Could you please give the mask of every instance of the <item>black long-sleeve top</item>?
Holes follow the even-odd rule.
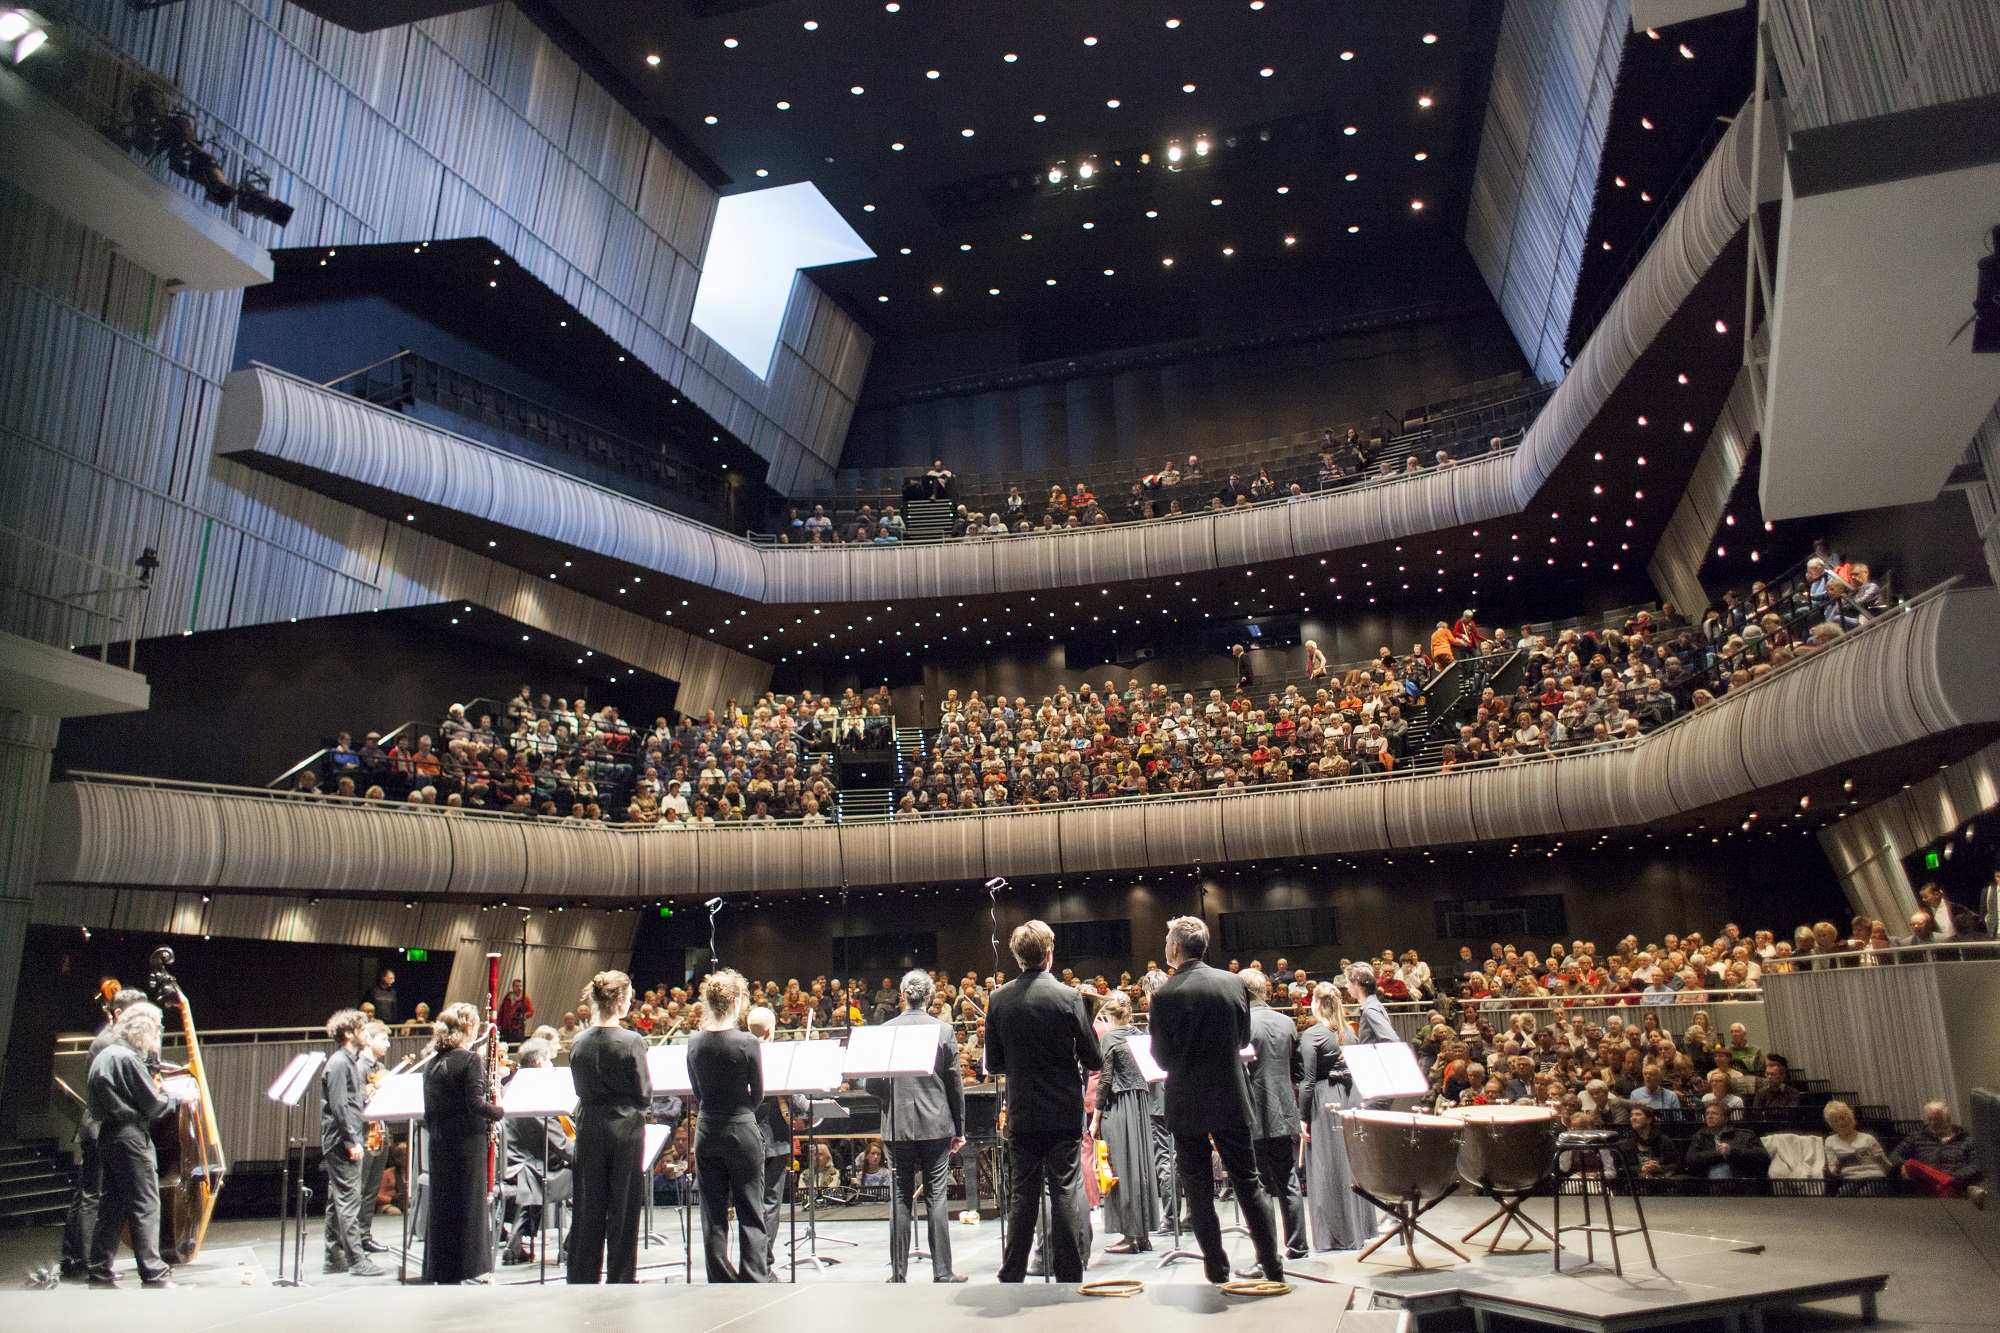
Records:
[[[353,1147],[365,1144],[366,1134],[363,1112],[366,1102],[366,1079],[359,1059],[348,1047],[342,1046],[330,1055],[322,1069],[322,1150],[325,1155],[345,1154]]]
[[[570,1067],[578,1100],[579,1116],[619,1117],[646,1113],[652,1094],[644,1041],[636,1032],[618,1027],[591,1027],[575,1038],[570,1051]]]
[[[503,1119],[502,1109],[489,1099],[484,1064],[476,1054],[464,1048],[441,1052],[424,1072],[425,1116],[435,1139],[483,1134],[487,1124]]]
[[[706,1121],[753,1115],[764,1095],[760,1046],[756,1039],[742,1030],[719,1031],[706,1030],[696,1033],[687,1046],[690,1078],[699,1106],[699,1120]]]
[[[121,1041],[113,1040],[92,1060],[87,1080],[88,1100],[91,1115],[108,1131],[132,1125],[144,1126],[175,1111],[178,1102],[159,1091],[138,1053]]]

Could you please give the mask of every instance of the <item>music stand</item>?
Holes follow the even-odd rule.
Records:
[[[266,1099],[284,1106],[284,1146],[282,1155],[280,1232],[278,1244],[278,1273],[273,1286],[303,1286],[302,1264],[305,1206],[305,1145],[303,1137],[293,1132],[294,1112],[328,1057],[324,1051],[311,1051],[297,1054],[267,1089]],[[295,1146],[299,1152],[298,1173],[300,1193],[291,1278],[284,1275],[288,1202],[291,1191],[291,1151]]]
[[[1387,1103],[1397,1098],[1421,1097],[1429,1091],[1428,1081],[1417,1063],[1413,1049],[1404,1042],[1359,1043],[1342,1047],[1341,1052],[1354,1082],[1354,1089],[1365,1102],[1379,1101]]]
[[[937,1023],[890,1023],[876,1027],[851,1030],[842,1071],[848,1077],[928,1076],[934,1074],[942,1036],[948,1029]],[[895,1106],[894,1089],[889,1088],[881,1099],[883,1110],[883,1146],[891,1154],[890,1217],[893,1244],[896,1225],[897,1175],[893,1161],[895,1135],[894,1114]]]
[[[1164,1082],[1168,1077],[1167,1072],[1157,1061],[1153,1054],[1150,1033],[1135,1033],[1128,1039],[1127,1046],[1142,1074],[1150,1085]],[[1182,1259],[1206,1260],[1199,1250],[1190,1251],[1182,1248],[1182,1234],[1180,1222],[1181,1202],[1177,1195],[1167,1202],[1174,1242],[1168,1253],[1157,1262],[1156,1267],[1164,1268]],[[1180,1182],[1177,1137],[1169,1133],[1168,1140],[1170,1172],[1176,1183]]]
[[[501,1107],[505,1118],[543,1118],[573,1115],[578,1104],[572,1073],[568,1067],[545,1067],[518,1068],[501,1091]],[[539,1257],[538,1285],[546,1281],[546,1216],[538,1221],[536,1238]],[[553,1213],[556,1206],[549,1201],[547,1129],[544,1125],[542,1160],[542,1206]]]
[[[643,1197],[646,1216],[643,1233],[645,1247],[649,1249],[655,1234],[652,1228],[652,1219],[654,1204],[651,1183],[652,1173],[659,1157],[671,1141],[673,1127],[649,1123],[642,1126],[642,1150],[640,1168],[643,1181]],[[681,1266],[691,1284],[691,1236],[686,1230],[687,1216],[683,1213],[684,1237],[689,1247],[688,1258],[681,1260],[667,1259],[662,1261],[661,1267]],[[683,1186],[683,1203],[686,1192]]]
[[[406,1283],[410,1247],[409,1218],[417,1206],[418,1194],[416,1183],[419,1173],[416,1165],[421,1145],[416,1125],[425,1119],[424,1076],[420,1070],[386,1074],[364,1107],[363,1120],[400,1120],[406,1122],[411,1154],[409,1201],[402,1215],[402,1240],[398,1277],[399,1283]]]
[[[808,1226],[806,1236],[801,1238],[796,1235],[795,1201],[793,1219],[794,1235],[790,1243],[794,1281],[798,1257],[797,1250],[802,1241],[809,1248],[806,1260],[817,1272],[822,1266],[838,1264],[839,1259],[817,1255],[817,1202],[820,1192],[816,1184],[808,1190]],[[848,1111],[838,1101],[828,1098],[813,1098],[808,1103],[808,1173],[815,1172],[817,1167],[817,1128],[823,1121],[848,1119]],[[827,1243],[857,1246],[859,1242],[828,1236]]]
[[[684,1044],[659,1044],[647,1048],[646,1055],[650,1085],[655,1095],[665,1094],[684,1098],[691,1104],[694,1091],[688,1064],[688,1047]],[[680,1191],[684,1249],[683,1265],[687,1281],[692,1284],[692,1198],[684,1180]],[[647,1241],[653,1237],[650,1225],[652,1193],[649,1182],[645,1194],[648,1216]],[[691,1151],[688,1166],[690,1175],[695,1174]],[[690,1147],[694,1132],[690,1130]],[[656,1159],[658,1150],[651,1155]]]
[[[765,1042],[760,1045],[760,1058],[766,1095],[781,1096],[800,1093],[810,1094],[836,1091],[843,1081],[843,1047],[837,1039]],[[796,1223],[796,1181],[789,1209],[792,1237],[789,1243],[791,1281],[796,1281],[798,1237]],[[808,1240],[812,1238],[812,1205],[809,1201]]]

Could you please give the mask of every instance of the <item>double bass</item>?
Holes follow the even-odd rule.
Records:
[[[198,1256],[227,1170],[190,1004],[168,969],[175,961],[172,948],[161,947],[153,952],[147,990],[162,1011],[178,1008],[186,1047],[186,1064],[178,1069],[163,1067],[163,1072],[193,1080],[198,1098],[181,1104],[174,1116],[155,1122],[154,1141],[158,1159],[161,1202],[160,1254],[171,1264],[185,1264]]]

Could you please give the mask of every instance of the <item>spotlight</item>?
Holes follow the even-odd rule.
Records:
[[[46,44],[49,37],[46,20],[32,10],[16,8],[0,11],[0,48],[10,63],[19,64]]]
[[[1048,182],[1052,185],[1061,185],[1067,176],[1066,163],[1060,161],[1049,169],[1047,175]]]
[[[201,186],[209,202],[225,208],[235,200],[236,188],[230,184],[217,158],[202,144],[193,119],[186,110],[165,101],[159,90],[143,84],[132,91],[126,117],[112,128],[111,137],[122,145],[149,158],[164,157],[171,171]]]
[[[1207,157],[1213,147],[1210,136],[1204,134],[1197,137],[1194,144],[1194,150],[1197,157]]]
[[[259,169],[246,167],[236,187],[236,205],[240,211],[265,218],[282,228],[287,225],[294,215],[294,206],[272,196],[270,192],[271,180],[269,174]]]

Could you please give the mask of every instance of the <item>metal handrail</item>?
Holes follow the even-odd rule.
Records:
[[[265,786],[268,790],[289,789],[287,785],[293,782],[299,773],[318,763],[331,752],[332,747],[323,747],[281,774]],[[390,731],[380,735],[378,739],[384,748],[404,732],[421,724],[415,720],[409,720]]]
[[[10,594],[56,609],[48,616],[34,616],[36,623],[48,627],[39,638],[61,637],[64,648],[75,649],[76,641],[69,633],[68,615],[83,617],[84,638],[93,637],[93,630],[100,625],[103,632],[96,634],[99,660],[108,664],[110,644],[124,636],[128,645],[127,670],[136,669],[137,634],[120,634],[127,624],[132,598],[151,591],[150,582],[11,527],[0,526],[0,547],[10,543],[35,548],[53,558],[48,563],[60,562],[94,572],[105,586],[60,594],[40,591],[28,585],[27,559],[10,562],[9,571],[0,585],[0,598]],[[114,609],[99,609],[86,603],[107,598]],[[28,629],[25,617],[12,617],[24,632]]]
[[[402,817],[495,819],[519,818],[502,812],[400,804],[209,783],[70,769],[68,777],[87,782],[200,792],[221,796],[339,802],[375,806]],[[1278,785],[1106,798],[1120,804],[1240,799],[1265,793],[1366,782],[1404,782],[1441,776],[1438,770],[1398,768],[1389,772],[1357,774],[1317,782],[1297,781]],[[1787,673],[1781,669],[1728,692],[1701,710],[1690,710],[1638,737],[1520,757],[1518,764],[1558,762],[1573,755],[1604,753],[1644,746],[1696,716],[1732,706]],[[1791,670],[1802,669],[1837,653],[1955,588],[1962,579],[1958,575],[1882,613],[1873,620],[1792,665]],[[1095,800],[1046,803],[1033,808],[1006,807],[927,815],[920,818],[1010,818],[1103,804]],[[637,836],[661,833],[669,829],[700,834],[728,830],[732,825],[718,822],[713,829],[682,826],[603,824],[598,831]],[[1458,763],[1451,772],[1466,773],[1513,765],[1496,758]],[[752,836],[769,825],[743,824],[738,831]],[[832,822],[820,827],[838,829]]]
[[[1978,958],[2000,958],[2000,939],[1988,938],[1956,939],[1911,945],[1896,945],[1882,949],[1856,949],[1827,954],[1795,955],[1786,960],[1792,972],[1807,972],[1871,966],[1927,962],[1946,962],[1969,961],[1968,955]],[[1771,972],[1771,965],[1766,962],[1765,972]]]

